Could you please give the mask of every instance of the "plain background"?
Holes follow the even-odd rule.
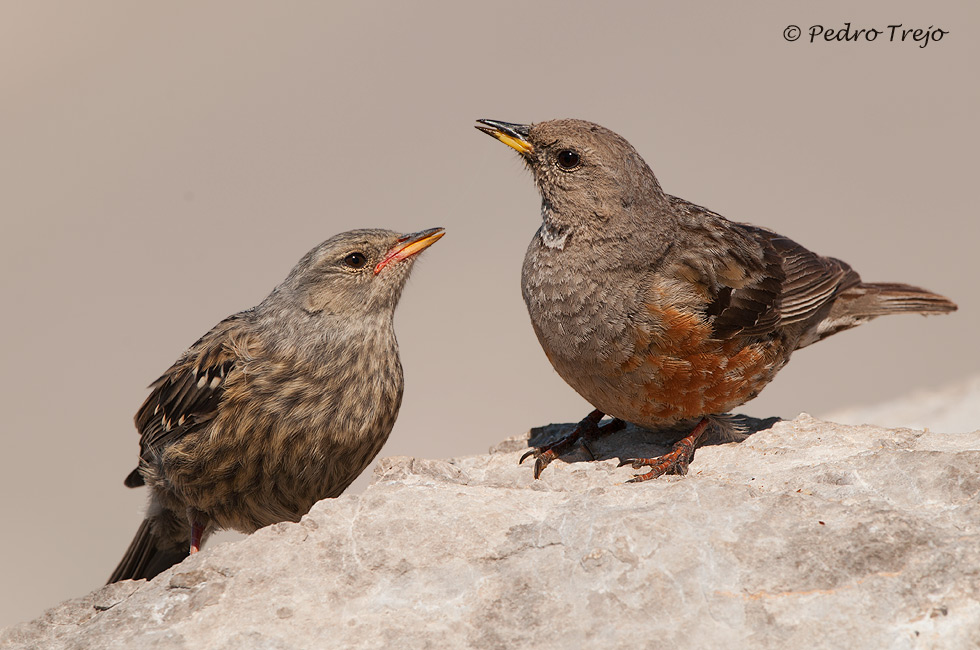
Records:
[[[666,190],[736,219],[768,226],[822,253],[846,259],[868,280],[912,282],[953,297],[962,310],[947,318],[898,317],[880,320],[804,351],[744,413],[790,417],[891,398],[913,389],[957,381],[976,372],[978,359],[978,226],[980,7],[976,2],[709,2],[665,3],[499,2],[490,3],[240,2],[5,2],[0,5],[0,280],[2,292],[0,511],[2,515],[0,625],[29,618],[64,599],[101,586],[137,528],[146,494],[121,485],[135,461],[138,439],[131,420],[151,381],[218,319],[259,302],[309,248],[343,229],[372,226],[408,231],[443,225],[449,233],[418,263],[396,319],[408,385],[400,418],[382,455],[448,456],[483,453],[491,443],[551,421],[577,421],[591,408],[555,375],[533,336],[519,292],[520,261],[539,220],[537,194],[515,153],[471,128],[476,117],[525,122],[572,116],[596,121],[622,134],[644,155]],[[846,20],[856,27],[943,27],[950,34],[922,49],[912,42],[786,42],[782,32],[789,24],[842,26]]]

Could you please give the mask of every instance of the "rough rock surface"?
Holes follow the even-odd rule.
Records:
[[[540,480],[532,481],[529,464],[517,465],[527,437],[506,440],[484,456],[445,460],[390,458],[380,462],[373,485],[363,494],[319,502],[301,523],[273,525],[242,541],[205,550],[150,582],[120,582],[54,608],[37,620],[3,630],[0,645],[15,648],[576,648],[580,647],[871,648],[980,648],[980,432],[954,434],[831,424],[803,415],[792,421],[755,423],[756,432],[743,442],[708,446],[699,450],[689,473],[626,486],[631,469],[616,467],[618,458],[664,452],[667,437],[630,428],[596,444],[598,463],[573,454],[547,468]],[[561,434],[562,426],[533,431],[535,443]]]

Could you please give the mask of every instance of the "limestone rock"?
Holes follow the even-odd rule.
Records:
[[[623,484],[633,471],[616,467],[619,457],[663,453],[670,438],[630,427],[596,444],[597,462],[577,452],[551,464],[537,482],[517,461],[527,444],[527,435],[500,443],[489,455],[443,460],[388,458],[379,463],[374,482],[364,494],[319,502],[300,523],[272,525],[241,541],[205,550],[151,581],[112,585],[56,607],[37,620],[0,632],[0,646],[15,648],[573,648],[714,647],[737,648],[980,648],[980,432],[954,434],[831,424],[803,415],[792,421],[754,423],[746,441],[700,448],[687,476],[670,476],[640,484]],[[554,426],[532,432],[535,442],[558,436],[567,428]]]

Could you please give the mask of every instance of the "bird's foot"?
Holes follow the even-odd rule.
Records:
[[[703,418],[689,435],[674,444],[670,452],[662,456],[653,458],[634,458],[626,459],[620,462],[619,467],[629,464],[636,469],[646,466],[652,467],[650,471],[644,474],[636,475],[626,483],[637,483],[656,478],[670,473],[683,475],[687,473],[689,464],[707,429],[709,422],[708,418]]]
[[[581,443],[595,460],[595,455],[588,444],[588,440],[598,438],[620,430],[625,427],[626,423],[618,418],[611,421],[600,427],[598,424],[605,414],[598,410],[595,410],[582,420],[570,434],[550,446],[531,449],[522,456],[519,463],[523,463],[530,456],[535,457],[534,478],[538,479],[549,463],[570,449],[576,444]]]
[[[202,547],[205,527],[197,518],[192,518],[191,527],[191,536],[189,554],[194,554],[200,551],[201,545]]]

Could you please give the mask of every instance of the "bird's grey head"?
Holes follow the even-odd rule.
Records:
[[[621,136],[597,124],[576,119],[560,119],[528,125],[516,124],[492,120],[477,120],[486,126],[475,127],[518,151],[531,171],[542,198],[542,210],[545,223],[559,229],[584,230],[602,230],[614,225],[609,220],[647,212],[648,203],[661,199],[663,193],[653,173],[635,149]]]
[[[418,254],[444,235],[443,228],[432,228],[406,235],[383,229],[362,229],[345,232],[330,238],[306,254],[292,270],[286,279],[267,300],[311,314],[355,316],[368,313],[390,316],[393,312]]]

